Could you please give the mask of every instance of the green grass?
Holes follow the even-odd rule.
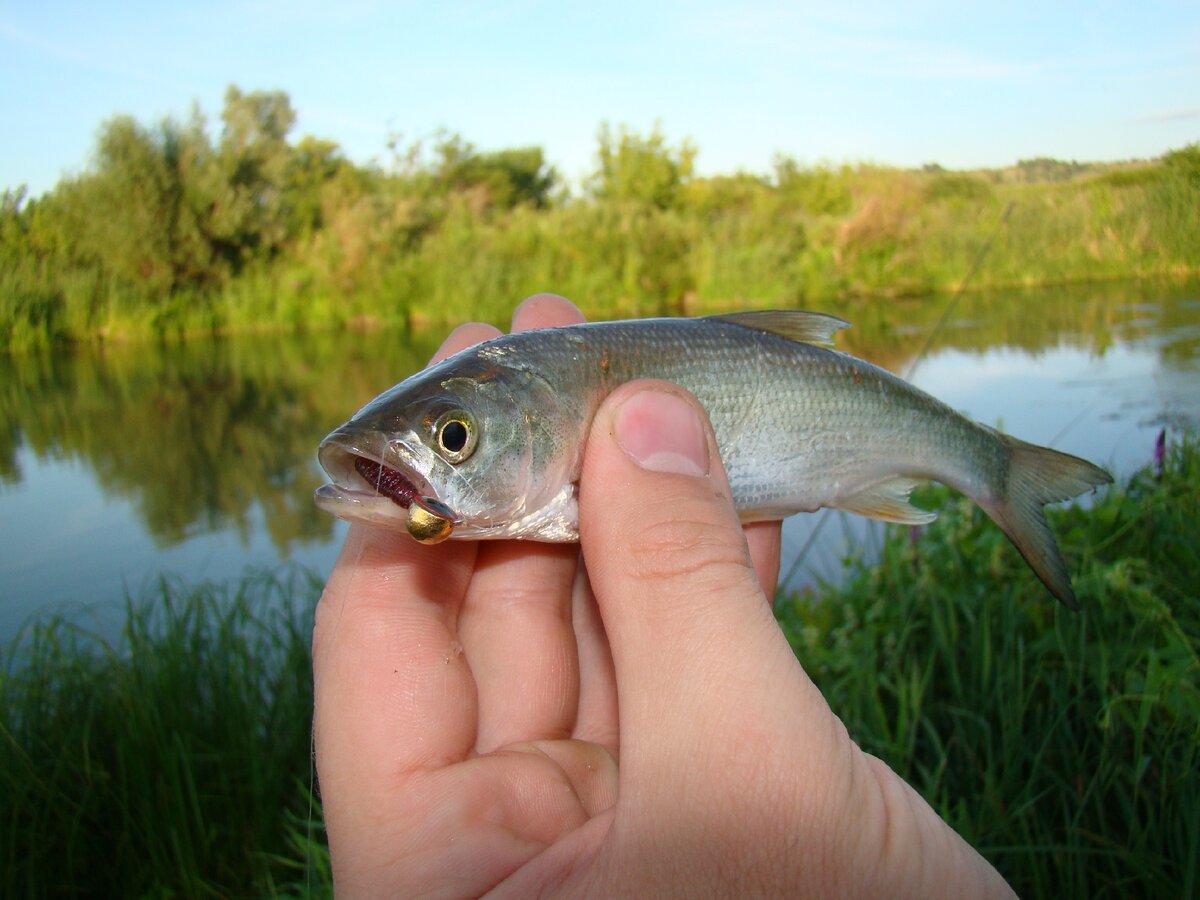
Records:
[[[1071,897],[1194,896],[1200,888],[1200,564],[1192,548],[1200,523],[1200,446],[1188,441],[1170,448],[1162,478],[1143,470],[1124,487],[1098,495],[1090,509],[1056,509],[1051,519],[1075,576],[1082,613],[1058,607],[995,528],[968,502],[939,494],[940,521],[921,532],[889,529],[878,565],[850,562],[845,586],[814,597],[781,597],[778,618],[804,664],[859,742],[906,777],[952,825],[996,864],[1022,895]],[[240,896],[328,894],[329,871],[317,806],[311,802],[309,624],[319,585],[309,576],[251,576],[227,588],[164,582],[129,606],[124,636],[111,645],[60,619],[45,620],[8,651],[0,684],[0,896]]]
[[[249,576],[235,587],[186,586],[167,580],[137,602],[129,603],[122,639],[111,644],[56,617],[37,625],[10,651],[0,682],[0,893],[8,898],[58,896],[204,896],[261,895],[297,873],[284,862],[301,820],[307,815],[312,691],[309,648],[311,609],[319,588],[312,577],[296,573],[289,577]]]
[[[1200,517],[1200,449],[1191,443],[1173,449],[1161,482],[1144,470],[1122,491],[1111,491],[1087,511],[1072,506],[1051,517],[1071,566],[1083,611],[1077,614],[1056,606],[1004,538],[973,504],[944,492],[929,508],[947,509],[938,522],[918,535],[890,530],[878,566],[852,565],[847,585],[812,602],[793,597],[780,606],[779,618],[804,665],[862,746],[885,760],[1009,878],[1020,895],[1081,897],[1194,896],[1200,886],[1200,557],[1193,548]]]

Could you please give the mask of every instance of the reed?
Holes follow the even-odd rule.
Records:
[[[309,648],[311,609],[319,584],[305,573],[249,574],[235,586],[185,585],[167,577],[127,608],[123,635],[113,643],[57,616],[34,625],[8,650],[0,686],[0,893],[7,897],[176,895],[193,897],[259,894],[289,869],[276,859],[287,850],[285,816],[306,816],[312,695]]]

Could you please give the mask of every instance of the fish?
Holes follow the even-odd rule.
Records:
[[[371,401],[321,442],[317,456],[330,481],[316,490],[317,506],[341,518],[403,530],[427,544],[450,539],[522,539],[563,543],[579,540],[578,485],[586,436],[600,403],[616,386],[640,378],[667,379],[691,391],[709,413],[739,519],[744,523],[779,520],[796,513],[831,508],[889,522],[921,526],[937,516],[910,504],[910,493],[921,482],[938,481],[969,497],[995,522],[1054,596],[1074,609],[1077,605],[1067,569],[1044,515],[1044,504],[1066,500],[1113,481],[1108,472],[1086,460],[1018,439],[968,418],[894,374],[832,346],[835,333],[850,324],[836,316],[799,310],[761,310],[704,316],[587,323],[511,333],[474,345],[400,382]]]

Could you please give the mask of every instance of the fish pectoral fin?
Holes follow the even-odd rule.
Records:
[[[902,524],[917,525],[927,524],[937,519],[937,514],[913,506],[909,501],[910,492],[921,482],[907,477],[896,477],[873,485],[855,494],[836,500],[833,507],[875,519]]]
[[[849,327],[850,323],[836,316],[800,310],[756,310],[714,315],[705,318],[727,322],[762,332],[773,334],[796,342],[827,346],[833,345],[833,335],[839,330]]]

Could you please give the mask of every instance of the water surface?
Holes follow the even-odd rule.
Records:
[[[441,334],[341,333],[262,336],[0,356],[0,641],[45,610],[63,611],[108,632],[120,618],[122,599],[164,572],[190,579],[235,577],[248,566],[271,567],[290,560],[328,572],[345,528],[313,507],[310,493],[323,480],[313,454],[320,438],[366,400],[425,363]],[[913,379],[918,385],[975,418],[1023,438],[1087,457],[1123,476],[1149,461],[1159,428],[1177,430],[1200,419],[1200,286],[1143,284],[963,297],[939,330],[949,299],[883,302],[828,309],[851,320],[855,327],[839,335],[839,346]],[[785,570],[793,569],[794,587],[837,578],[846,550],[871,546],[880,532],[852,516],[834,516],[799,565],[791,564],[822,515],[793,517],[785,529]],[[932,335],[930,346],[914,367],[914,359]]]

